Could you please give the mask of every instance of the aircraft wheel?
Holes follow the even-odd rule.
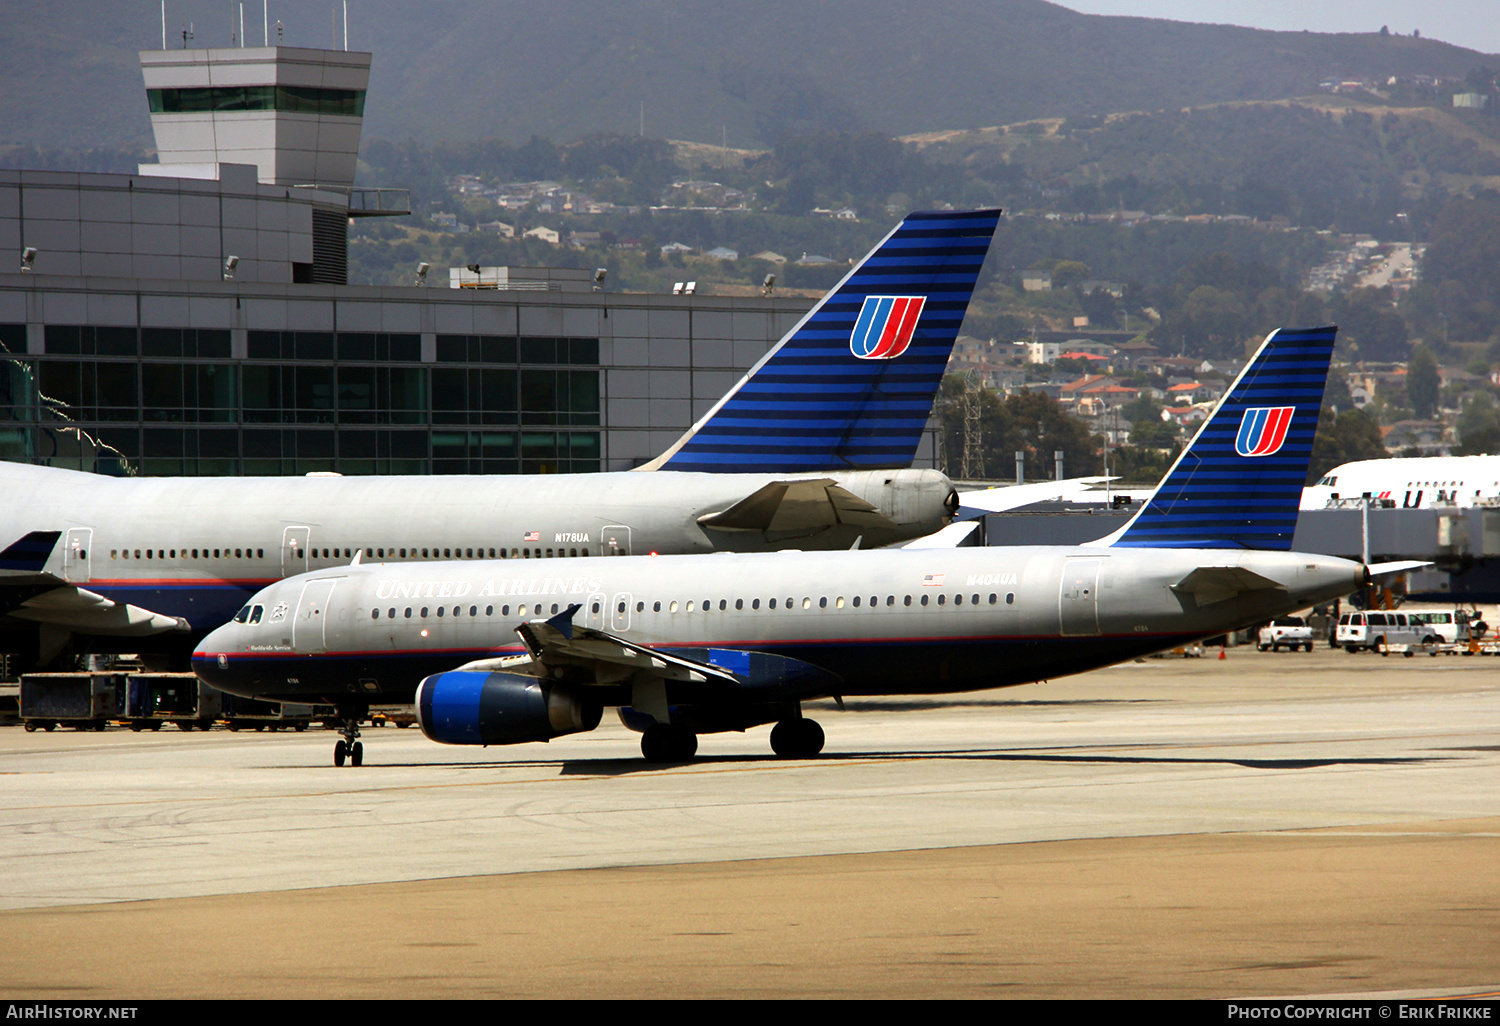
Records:
[[[334,751],[334,765],[341,768],[345,763],[348,752],[348,747],[345,741],[341,739],[336,743]]]
[[[363,750],[362,742],[355,741],[350,750],[350,761],[352,766],[357,767],[362,766]]]
[[[697,752],[697,734],[682,727],[669,724],[657,723],[648,728],[642,735],[641,746],[642,754],[646,761],[654,763],[689,762]]]
[[[782,758],[809,758],[818,754],[822,749],[825,739],[824,733],[820,725],[814,720],[803,718],[792,720],[784,720],[776,724],[771,733],[770,741],[773,752]]]

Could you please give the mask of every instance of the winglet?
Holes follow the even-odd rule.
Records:
[[[1123,528],[1094,544],[1162,548],[1239,548],[1286,551],[1291,548],[1302,490],[1307,473],[1337,329],[1331,326],[1308,329],[1280,329],[1270,334],[1155,491]]]
[[[42,571],[61,535],[60,531],[32,531],[0,552],[0,571],[37,573]]]
[[[739,383],[665,453],[638,469],[705,472],[784,473],[908,466],[914,455],[1001,213],[997,210],[913,212],[859,262]]]
[[[580,603],[573,603],[561,612],[545,621],[550,626],[562,634],[565,639],[572,640],[573,636],[573,617],[582,606]]]

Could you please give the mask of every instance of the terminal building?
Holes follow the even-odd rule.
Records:
[[[347,227],[356,216],[398,216],[410,210],[404,191],[358,188],[353,184],[371,55],[344,51],[271,47],[145,51],[140,56],[159,160],[130,175],[0,170],[0,252],[17,256],[0,269],[0,458],[118,474],[217,475],[578,472],[628,469],[664,450],[808,310],[807,299],[616,293],[597,289],[592,269],[504,268],[461,288],[426,287],[414,266],[412,287],[348,285]]]

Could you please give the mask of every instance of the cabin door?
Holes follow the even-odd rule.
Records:
[[[631,551],[631,530],[628,526],[613,525],[602,528],[599,537],[600,550],[599,554],[603,556],[629,555]]]
[[[1099,559],[1070,559],[1065,562],[1060,589],[1059,605],[1061,635],[1066,636],[1089,636],[1100,634],[1097,607],[1097,594],[1101,563]]]
[[[293,647],[300,654],[316,654],[326,651],[326,630],[329,599],[337,580],[322,579],[308,582],[303,589],[293,626]]]

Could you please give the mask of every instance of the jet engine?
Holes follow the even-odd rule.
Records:
[[[572,688],[543,683],[531,677],[501,672],[453,671],[426,677],[417,688],[414,702],[420,727],[425,736],[438,743],[491,745],[543,741],[567,734],[592,730],[599,724],[602,712],[600,704],[580,697]]]

